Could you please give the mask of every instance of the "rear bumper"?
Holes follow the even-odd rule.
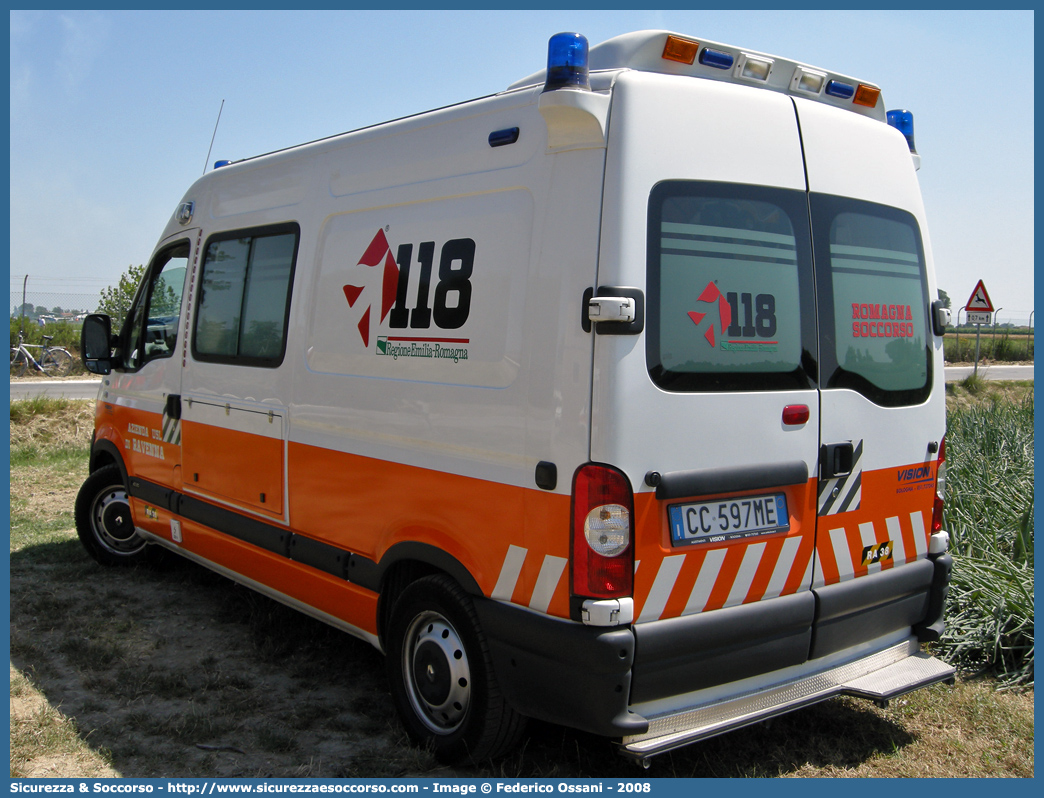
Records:
[[[621,738],[624,752],[639,759],[840,694],[849,694],[881,701],[937,681],[953,680],[953,668],[920,652],[918,640],[932,639],[925,629],[941,627],[941,608],[950,574],[949,556],[926,560],[837,585],[766,601],[671,619],[618,627],[594,627],[542,615],[508,604],[476,598],[475,607],[487,639],[499,685],[507,701],[521,714],[608,737]]]
[[[487,599],[476,599],[474,603],[492,658],[500,689],[510,705],[523,715],[609,737],[643,733],[648,727],[648,722],[628,709],[636,640],[630,627],[595,627],[553,618]]]
[[[633,708],[643,712],[650,725],[645,732],[624,737],[619,747],[624,755],[641,759],[754,723],[839,695],[851,695],[881,702],[940,681],[954,683],[954,668],[922,652],[914,637],[899,642],[849,659],[836,655],[780,671],[729,685],[728,695],[722,696],[720,690],[708,689],[674,702],[684,704],[656,712],[654,706]]]

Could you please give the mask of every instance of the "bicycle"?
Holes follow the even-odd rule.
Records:
[[[20,331],[18,345],[11,347],[10,372],[11,376],[23,376],[31,365],[35,372],[50,376],[64,376],[70,373],[74,364],[74,359],[71,353],[63,347],[49,345],[54,336],[42,336],[45,343],[41,345],[24,344],[23,335]],[[30,348],[43,350],[38,361],[30,351]]]

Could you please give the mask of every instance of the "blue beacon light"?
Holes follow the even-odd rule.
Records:
[[[911,152],[916,152],[914,141],[914,125],[913,114],[907,110],[891,110],[887,112],[887,123],[899,130],[905,136]]]
[[[563,88],[590,90],[588,59],[588,41],[582,34],[565,32],[556,34],[550,38],[548,45],[547,73],[544,92]]]

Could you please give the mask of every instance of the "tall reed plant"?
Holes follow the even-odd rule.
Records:
[[[1034,549],[1034,406],[1031,398],[1013,404],[995,399],[985,403],[949,411],[947,441],[947,483],[944,527],[950,532],[954,566],[947,616],[947,631],[942,642],[948,660],[966,669],[994,672],[1008,686],[1032,686],[1034,679],[1034,588],[1033,577]]]

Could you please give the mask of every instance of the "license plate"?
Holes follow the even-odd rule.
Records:
[[[720,542],[784,532],[790,529],[786,498],[784,492],[764,495],[742,497],[689,504],[673,505],[668,507],[672,544],[676,546],[683,545]]]

